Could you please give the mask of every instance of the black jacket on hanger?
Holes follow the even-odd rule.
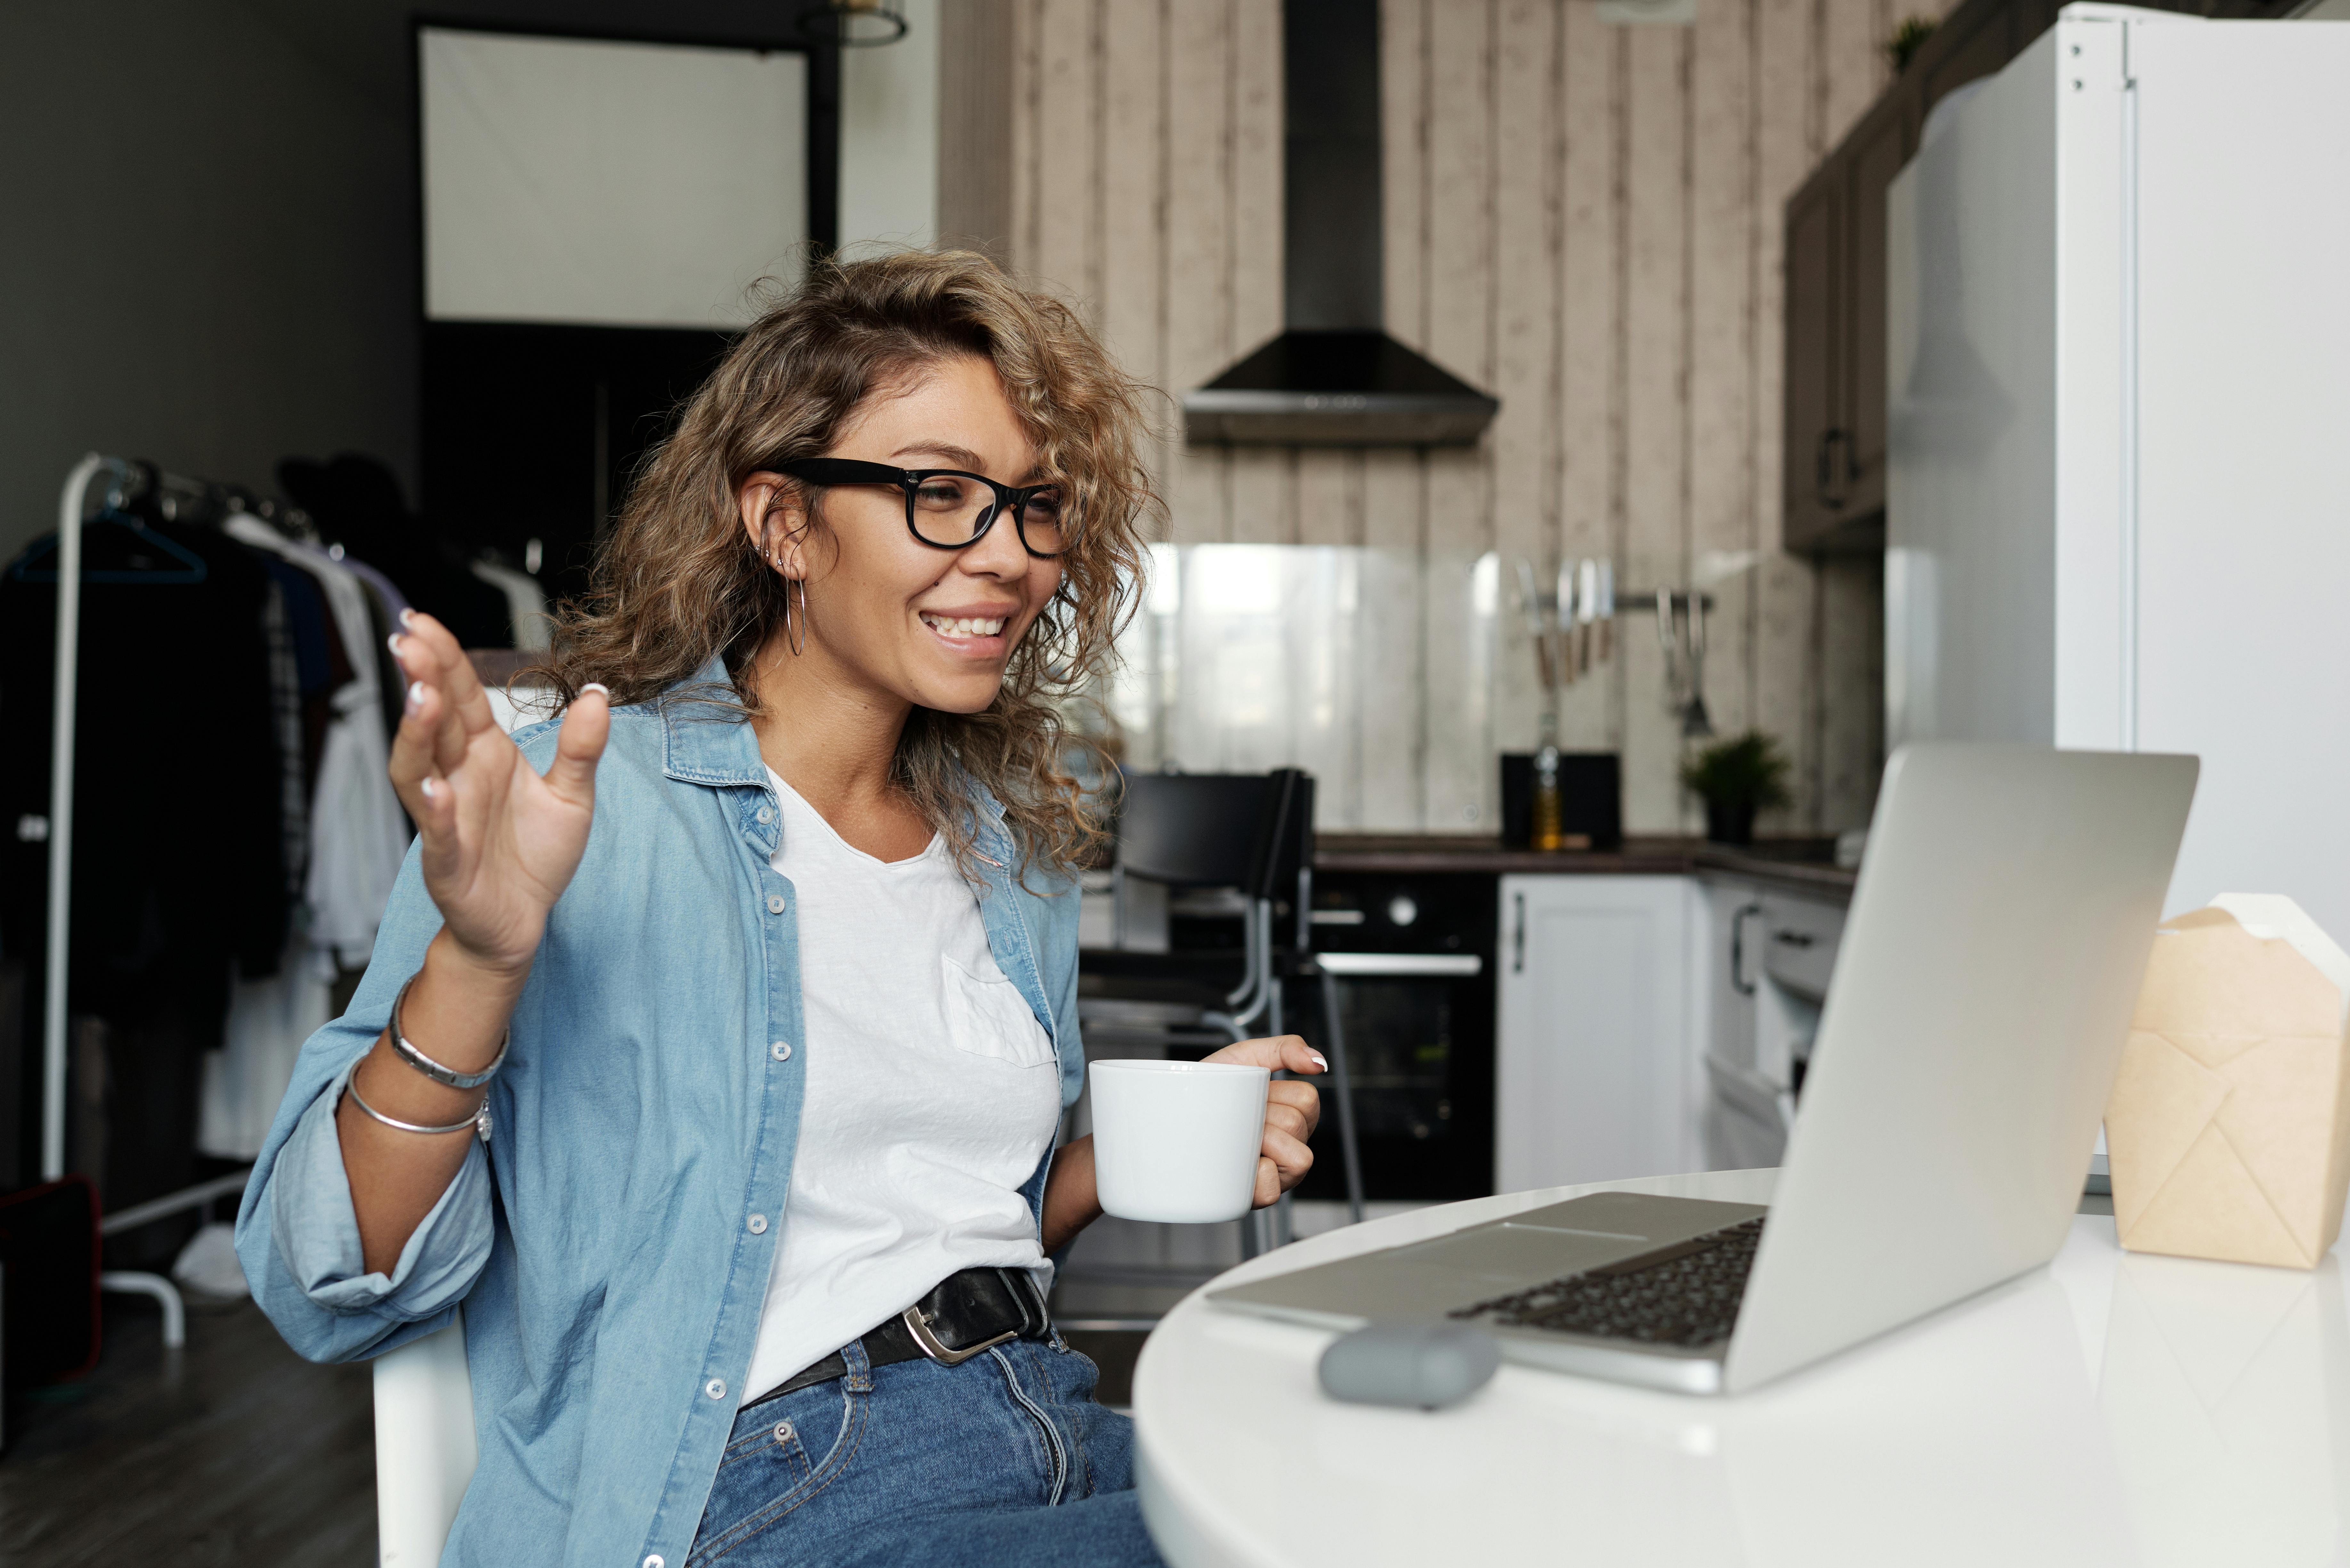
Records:
[[[171,998],[192,1002],[215,1021],[192,1044],[215,1044],[232,969],[250,979],[276,972],[290,916],[281,841],[281,756],[273,722],[269,649],[262,620],[271,579],[253,552],[213,529],[148,520],[148,529],[203,563],[203,581],[88,581],[82,587],[76,755],[70,984],[73,1012],[118,1018],[144,1014]],[[0,575],[0,945],[32,961],[45,949],[49,845],[18,826],[48,815],[57,584],[27,578],[57,570],[53,540],[41,540]],[[86,574],[135,571],[138,558],[161,559],[166,577],[188,576],[178,559],[141,554],[140,536],[118,523],[92,523],[86,532]]]

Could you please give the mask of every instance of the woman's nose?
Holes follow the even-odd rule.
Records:
[[[1009,580],[1025,576],[1028,564],[1027,554],[1012,518],[1000,508],[981,537],[960,554],[964,569],[975,575],[985,575]]]

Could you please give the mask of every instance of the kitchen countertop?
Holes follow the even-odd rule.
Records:
[[[1461,835],[1323,834],[1315,836],[1315,871],[1433,874],[1688,875],[1713,872],[1769,884],[1792,891],[1839,902],[1849,900],[1857,873],[1833,864],[1833,840],[1823,838],[1775,839],[1737,847],[1685,836],[1629,836],[1613,849],[1547,852],[1505,847],[1497,838]]]

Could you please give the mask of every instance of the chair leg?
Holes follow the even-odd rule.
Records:
[[[162,1275],[144,1272],[104,1272],[98,1278],[101,1291],[148,1295],[157,1301],[162,1311],[162,1342],[166,1348],[178,1349],[185,1345],[185,1318],[182,1296],[174,1284]]]
[[[1336,1106],[1347,1189],[1352,1222],[1360,1223],[1364,1217],[1364,1190],[1353,1106],[1347,1056],[1335,978],[1326,969],[1320,975],[1323,1023]]]

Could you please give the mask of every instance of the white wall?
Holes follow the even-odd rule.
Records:
[[[442,320],[536,321],[670,327],[734,326],[745,317],[749,287],[763,277],[793,278],[802,264],[806,236],[806,58],[800,54],[544,37],[431,28],[421,33],[427,316]]]
[[[897,0],[895,6],[910,24],[907,36],[894,46],[843,50],[839,216],[840,246],[928,245],[938,230],[941,0]]]

